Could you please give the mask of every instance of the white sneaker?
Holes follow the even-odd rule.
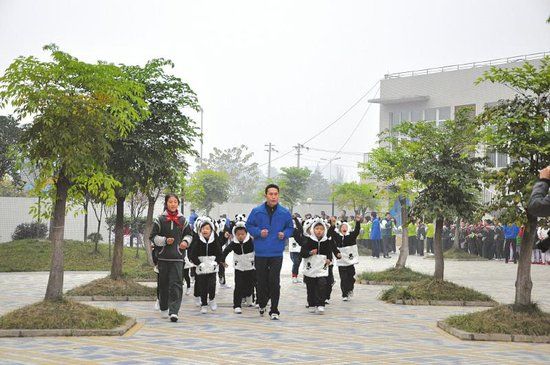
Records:
[[[308,307],[310,313],[315,313],[316,311],[316,307],[311,306],[313,307]]]
[[[232,288],[231,285],[230,285],[226,283],[225,284],[221,284],[220,287],[224,289],[230,289]]]
[[[153,271],[154,269],[154,272],[158,274],[159,272],[158,266],[156,265],[155,264]]]
[[[171,322],[177,322],[178,320],[178,315],[176,314],[171,314],[170,317]]]
[[[212,311],[216,311],[218,307],[216,302],[214,301],[216,300],[211,300],[209,304],[210,308]]]
[[[199,297],[195,297],[195,304],[197,307],[201,307],[202,303],[201,298]]]
[[[185,295],[187,295],[187,296],[191,294],[191,288],[190,287],[186,289]]]
[[[200,313],[202,314],[206,314],[208,313],[208,309],[207,311],[208,307],[206,306],[201,306],[201,308]]]
[[[292,283],[296,284],[297,282],[298,284],[298,278],[294,277],[293,279],[292,277]]]
[[[265,308],[260,308],[259,311],[260,316],[263,317],[265,313],[266,308],[264,307]]]
[[[351,297],[349,298],[353,297],[354,293],[355,292],[351,291],[348,293],[348,297]]]
[[[321,306],[317,307],[317,310],[318,314],[324,314],[325,311],[325,307],[324,306]]]
[[[328,299],[326,299],[325,302],[325,304],[330,304],[330,300]]]
[[[240,314],[242,313],[242,309],[238,307],[236,308],[234,308],[234,313],[236,314]]]
[[[155,303],[154,308],[156,310],[160,310],[160,306],[158,298]]]
[[[247,298],[246,296],[246,304],[248,307],[252,307],[254,305],[253,303],[252,296],[248,296]]]
[[[279,314],[275,313],[272,313],[271,316],[271,320],[279,320]]]
[[[166,311],[161,311],[161,317],[165,319],[169,318],[169,314],[168,310],[164,310]]]
[[[345,302],[349,301],[349,298],[348,297],[344,297],[341,299]]]

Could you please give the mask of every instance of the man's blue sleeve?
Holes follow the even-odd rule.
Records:
[[[255,238],[256,238],[260,237],[260,231],[261,231],[256,222],[256,211],[257,210],[253,209],[250,214],[246,222],[246,227],[249,233]]]

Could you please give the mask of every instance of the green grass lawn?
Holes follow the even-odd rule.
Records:
[[[67,300],[59,301],[44,301],[29,305],[5,314],[0,319],[0,329],[113,329],[125,323],[129,318],[112,309],[103,309]]]
[[[156,288],[145,286],[137,283],[131,279],[112,280],[109,276],[105,278],[97,279],[86,284],[70,290],[65,294],[75,296],[94,296],[98,295],[105,296],[141,296],[156,297]]]
[[[413,282],[425,279],[431,278],[433,276],[417,272],[412,270],[408,268],[396,269],[398,268],[391,268],[386,270],[378,272],[364,272],[359,275],[359,280],[363,280],[379,282]]]
[[[27,239],[4,243],[0,243],[0,272],[49,271],[51,262],[51,243],[47,240]],[[108,253],[108,246],[104,244],[98,245],[99,253],[93,253],[94,243],[85,243],[80,241],[66,240],[64,244],[64,270],[69,271],[110,271],[111,263]],[[135,248],[129,248],[125,247],[123,255],[123,269],[125,277],[137,279],[155,279],[156,275],[148,264],[146,258],[146,252],[142,249],[139,254],[139,258],[135,258]]]
[[[541,311],[535,304],[524,307],[516,307],[512,305],[503,305],[483,311],[462,315],[450,316],[445,322],[458,329],[473,333],[495,333],[525,335],[546,336],[550,335],[550,313]]]
[[[460,286],[451,282],[445,281],[438,281],[432,278],[428,278],[412,283],[405,287],[395,286],[383,292],[380,297],[382,300],[393,303],[397,300],[407,299],[426,300],[457,301],[483,301],[489,302],[494,300],[487,295],[476,291],[472,289]]]

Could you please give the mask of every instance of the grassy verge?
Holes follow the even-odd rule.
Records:
[[[414,271],[409,268],[405,268],[399,269],[395,268],[391,268],[386,270],[378,272],[364,272],[359,275],[359,280],[363,280],[379,282],[413,282],[425,279],[431,278],[431,276],[429,275]]]
[[[465,261],[488,261],[486,258],[475,255],[473,255],[460,249],[454,248],[448,249],[450,250],[445,251],[443,255],[445,260],[446,259]],[[429,259],[434,259],[434,256],[425,256]]]
[[[60,301],[44,301],[29,305],[11,312],[7,313],[0,318],[0,329],[111,329],[122,325],[129,318],[112,309],[102,309],[68,300],[62,300]]]
[[[51,262],[51,243],[47,240],[25,239],[0,244],[0,272],[18,272],[49,271]],[[108,245],[102,244],[98,245],[99,253],[93,253],[94,243],[85,243],[80,241],[66,240],[64,244],[64,270],[69,271],[110,271],[111,263],[108,252]],[[123,269],[126,277],[140,279],[153,279],[157,277],[147,262],[146,255],[142,248],[139,259],[135,257],[135,248],[129,248],[125,247],[123,255]]]
[[[524,307],[518,307],[511,305],[503,305],[483,311],[462,315],[452,316],[445,320],[450,326],[472,333],[495,333],[525,335],[546,336],[550,335],[550,313],[541,311],[535,304]]]
[[[493,301],[493,299],[487,295],[476,291],[472,289],[460,286],[451,282],[443,281],[438,281],[432,278],[428,278],[412,283],[405,287],[395,286],[383,292],[380,297],[384,301],[393,303],[397,300],[407,299],[426,300],[457,301]]]
[[[152,296],[156,296],[156,288],[149,287],[139,284],[133,280],[125,278],[118,280],[113,280],[109,277],[97,279],[78,287],[77,287],[70,290],[65,294],[73,296]]]

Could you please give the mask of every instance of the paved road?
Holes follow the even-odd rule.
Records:
[[[375,363],[474,364],[550,364],[550,345],[485,342],[463,342],[437,329],[435,322],[450,315],[480,310],[473,308],[402,306],[387,304],[375,299],[383,287],[358,285],[353,302],[342,302],[339,297],[339,285],[335,285],[333,300],[324,316],[309,314],[305,308],[305,287],[301,284],[292,284],[290,280],[290,259],[285,259],[281,306],[281,321],[275,322],[260,318],[255,310],[246,308],[241,316],[233,314],[230,306],[232,290],[218,289],[218,301],[221,305],[217,312],[206,315],[199,314],[190,297],[185,297],[179,323],[173,324],[159,318],[150,302],[118,303],[93,303],[105,307],[116,308],[125,314],[137,317],[140,324],[139,329],[123,337],[0,339],[0,356],[2,363],[17,364],[21,363],[56,364],[78,363],[83,364],[108,363],[124,364],[239,363],[298,363],[321,364],[331,363],[354,364]],[[512,302],[514,295],[515,265],[498,262],[447,262],[446,267],[446,279],[481,290],[503,302]],[[0,273],[0,313],[40,299],[45,291],[48,273]],[[546,310],[550,309],[550,294],[546,283],[550,275],[550,266],[533,266],[534,297]],[[66,289],[105,275],[100,272],[72,272],[66,274]],[[387,260],[362,257],[358,270],[380,270],[392,265],[396,259]],[[409,264],[412,268],[429,273],[433,271],[434,261],[411,256]],[[232,282],[232,272],[227,276]]]

